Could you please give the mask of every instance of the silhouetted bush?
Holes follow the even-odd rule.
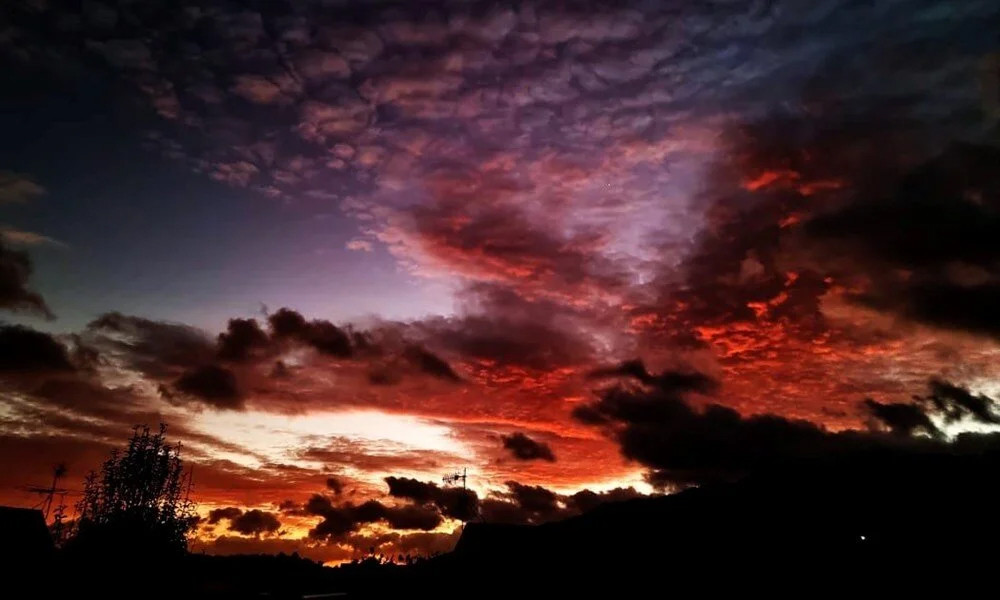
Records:
[[[169,445],[165,438],[166,426],[161,424],[158,432],[154,433],[147,427],[136,427],[124,451],[114,450],[98,472],[91,472],[85,482],[83,498],[78,504],[79,520],[77,533],[67,546],[67,552],[82,557],[86,555],[93,559],[110,555],[128,557],[137,561],[147,561],[184,554],[187,547],[187,535],[194,522],[193,504],[185,497],[188,479],[184,474],[179,445]]]

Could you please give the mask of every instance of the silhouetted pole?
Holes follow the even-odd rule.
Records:
[[[56,493],[60,493],[65,494],[68,490],[57,488],[58,480],[64,476],[67,470],[64,463],[57,463],[53,469],[53,478],[51,486],[46,488],[34,486],[28,486],[26,491],[45,496],[42,503],[45,521],[48,522],[51,509],[54,502],[54,497]]]

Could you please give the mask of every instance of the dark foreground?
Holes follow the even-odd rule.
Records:
[[[302,598],[311,596],[359,598],[486,597],[639,597],[722,592],[821,595],[854,595],[879,590],[892,592],[941,590],[953,598],[981,586],[994,586],[1000,529],[996,513],[1000,500],[996,457],[990,453],[958,456],[869,454],[831,463],[808,463],[730,483],[709,485],[672,495],[604,505],[579,517],[535,527],[472,523],[467,526],[455,552],[409,566],[368,563],[329,569],[295,557],[218,557],[193,555],[139,566],[126,559],[84,561],[87,565],[59,563],[39,575],[30,565],[11,571],[6,580],[26,579],[44,587],[45,593],[19,592],[4,597],[106,597],[159,598]]]

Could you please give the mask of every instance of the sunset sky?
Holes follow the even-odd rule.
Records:
[[[728,406],[736,423],[764,414],[828,431],[879,428],[865,399],[897,404],[946,381],[975,395],[1000,393],[1000,228],[1000,69],[1000,4],[990,0],[533,2],[308,0],[243,3],[214,0],[22,0],[0,9],[0,504],[31,507],[40,501],[23,487],[48,484],[53,463],[67,462],[71,503],[85,476],[139,424],[166,423],[194,472],[193,494],[202,516],[192,548],[218,553],[291,551],[332,563],[369,551],[434,553],[453,546],[464,514],[441,476],[465,468],[485,519],[535,523],[578,512],[604,500],[677,489],[694,466],[632,446],[607,404],[611,385],[660,386],[670,376],[692,407]]]

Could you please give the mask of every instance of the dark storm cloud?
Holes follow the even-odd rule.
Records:
[[[936,436],[941,433],[931,420],[918,405],[909,403],[880,403],[870,399],[865,399],[864,404],[874,417],[883,423],[892,433],[905,437],[909,437],[916,433],[924,433]]]
[[[505,482],[506,490],[491,493],[482,499],[472,490],[454,487],[441,487],[434,483],[399,477],[386,477],[390,496],[408,500],[419,506],[437,508],[443,516],[468,522],[477,519],[484,522],[518,524],[536,524],[566,518],[594,508],[605,503],[625,500],[642,495],[632,488],[619,488],[605,492],[595,492],[585,489],[571,495],[561,495],[540,485],[525,485],[513,480]]]
[[[12,311],[38,315],[48,318],[54,318],[53,314],[40,294],[30,289],[28,283],[32,273],[32,263],[26,253],[8,248],[4,241],[0,238],[0,308]]]
[[[883,112],[843,115],[837,112],[802,115],[780,109],[758,119],[730,125],[722,138],[722,149],[707,172],[699,198],[705,205],[706,226],[698,232],[694,245],[679,267],[666,263],[655,286],[659,293],[656,304],[648,310],[666,319],[665,331],[651,331],[653,335],[673,334],[679,344],[697,345],[704,335],[686,336],[699,328],[724,328],[744,324],[777,324],[789,338],[812,340],[831,329],[821,309],[821,299],[833,286],[827,271],[797,257],[806,254],[796,239],[798,223],[819,208],[842,201],[847,189],[866,184],[869,177],[878,182],[896,173],[903,158],[896,159],[886,148],[918,148],[911,132],[896,132],[902,125]],[[763,335],[751,329],[746,336],[764,341]]]
[[[527,321],[497,313],[493,315],[476,315],[447,319],[429,319],[419,324],[420,328],[426,330],[441,344],[457,354],[468,359],[506,366],[521,366],[542,370],[583,360],[589,349],[587,342],[579,340],[579,336],[550,324]]]
[[[228,508],[213,509],[209,512],[208,523],[215,524],[223,520],[231,520],[236,518],[243,514],[242,510],[236,507],[226,507]]]
[[[996,174],[1000,163],[1000,149],[991,146],[956,144],[942,154],[906,173],[886,198],[860,198],[838,211],[814,220],[809,227],[810,233],[843,241],[848,246],[856,245],[878,258],[900,267],[927,267],[958,261],[974,264],[995,262],[1000,252],[987,236],[996,225],[1000,177]]]
[[[268,316],[268,320],[273,336],[277,339],[293,339],[312,347],[321,353],[342,358],[350,357],[353,353],[352,343],[349,334],[327,320],[317,320],[307,321],[300,313],[287,308],[283,308]]]
[[[520,432],[516,432],[512,434],[502,436],[503,447],[511,453],[516,459],[525,461],[536,460],[542,460],[551,462],[555,462],[556,458],[551,448],[548,444],[535,440]]]
[[[441,523],[442,518],[436,508],[417,505],[387,506],[375,500],[370,500],[358,505],[351,503],[335,505],[325,496],[313,495],[305,505],[305,511],[309,514],[323,517],[322,521],[308,532],[311,538],[337,540],[358,529],[364,524],[382,522],[396,529],[410,529],[431,530]]]
[[[681,399],[687,393],[704,391],[712,385],[712,379],[700,373],[669,371],[656,375],[651,375],[640,360],[630,360],[615,367],[598,369],[591,373],[591,377],[602,378],[624,376],[634,379],[645,386],[637,389],[630,386],[617,386],[599,393],[600,398],[598,402],[579,406],[574,409],[573,416],[582,422],[589,424],[609,423],[617,419],[640,420],[645,418],[658,419],[664,418],[673,409],[653,403],[633,402],[629,393],[635,391],[640,395],[647,390],[651,390],[668,398],[677,400],[676,406],[687,406]]]
[[[459,316],[427,318],[413,324],[414,330],[435,344],[466,360],[507,368],[524,368],[543,371],[585,363],[591,359],[594,352],[594,343],[584,332],[585,318],[555,303],[539,298],[527,299],[512,290],[499,285],[480,284],[467,288],[462,294]]]
[[[388,486],[390,495],[396,497],[409,499],[419,503],[424,503],[433,502],[442,489],[434,483],[424,482],[415,479],[390,476],[385,479]]]
[[[521,484],[515,481],[506,482],[509,492],[509,497],[522,509],[535,514],[542,518],[552,515],[559,510],[559,495],[541,486],[533,486]]]
[[[633,379],[645,385],[668,389],[706,393],[714,389],[717,382],[703,374],[695,372],[689,372],[667,371],[657,375],[650,374],[643,362],[637,359],[632,359],[621,363],[615,366],[595,369],[590,373],[590,377],[596,379],[604,379],[614,377],[624,377]]]
[[[948,422],[954,422],[968,418],[983,424],[1000,424],[1000,416],[996,411],[996,402],[991,398],[981,394],[974,394],[966,389],[944,381],[932,380],[930,384],[930,395],[918,398],[918,400],[939,414],[943,415]]]
[[[0,324],[0,372],[28,373],[37,372],[67,372],[75,370],[66,347],[50,335],[23,326]]]
[[[558,520],[577,515],[609,502],[619,502],[643,496],[633,488],[617,488],[603,492],[597,492],[587,489],[581,490],[571,495],[561,495],[542,486],[531,486],[508,480],[506,491],[496,492],[481,500],[479,516],[483,522],[514,524],[537,524]]]
[[[252,535],[257,536],[276,533],[281,528],[281,523],[274,514],[256,509],[252,509],[234,517],[230,521],[229,529],[247,535]]]
[[[941,380],[932,379],[929,384],[929,394],[925,396],[914,396],[912,403],[880,403],[867,398],[864,402],[865,406],[875,418],[882,422],[892,433],[906,437],[921,432],[938,438],[944,434],[936,423],[931,419],[932,415],[941,419],[948,424],[959,422],[972,422],[985,425],[1000,425],[1000,417],[996,412],[996,403],[993,399],[981,394],[973,394],[969,390]]]
[[[176,374],[177,370],[194,367],[210,361],[215,353],[212,342],[204,331],[182,324],[159,321],[112,312],[100,316],[89,324],[85,333],[89,336],[98,350],[121,358],[128,366],[154,378],[167,377]]]
[[[313,349],[321,355],[355,361],[359,364],[369,364],[368,380],[374,385],[393,385],[401,382],[406,375],[421,374],[447,381],[462,382],[461,378],[447,361],[419,344],[405,341],[405,332],[397,331],[399,325],[385,324],[384,339],[380,339],[373,332],[356,330],[349,325],[342,327],[321,319],[308,320],[298,312],[289,308],[281,308],[267,317],[268,331],[263,330],[255,319],[230,319],[227,330],[218,336],[217,355],[220,359],[233,362],[259,362],[271,359],[288,349],[289,344],[299,345]],[[293,373],[280,358],[271,368],[272,378],[287,378]]]
[[[276,533],[282,525],[274,514],[256,509],[245,511],[237,507],[225,507],[227,508],[212,509],[209,513],[207,521],[210,524],[216,524],[224,520],[229,521],[228,529],[246,535],[258,536]]]
[[[206,365],[186,371],[174,382],[174,386],[179,392],[192,396],[199,401],[214,408],[229,410],[241,410],[244,405],[243,400],[236,377],[232,371],[224,367],[216,365]],[[170,398],[176,400],[175,395]]]
[[[120,387],[111,387],[103,385],[99,380],[80,374],[69,377],[48,377],[37,385],[25,388],[40,405],[47,408],[57,408],[65,411],[62,417],[68,419],[64,424],[73,429],[73,418],[100,419],[104,422],[96,428],[108,427],[107,431],[114,431],[117,425],[133,425],[138,421],[149,420],[150,412],[144,412],[139,408],[134,390],[128,386]],[[82,431],[86,431],[88,427],[83,423],[74,423]],[[55,419],[51,419],[50,425],[56,425]]]
[[[419,346],[411,346],[405,350],[405,356],[422,372],[440,379],[456,382],[461,381],[461,379],[451,366],[443,359],[429,351]]]
[[[941,433],[930,417],[948,418],[948,414],[977,417],[965,405],[990,419],[994,400],[974,396],[955,386],[943,387],[940,382],[932,383],[929,398],[916,398],[914,404],[865,402],[865,408],[893,435],[889,437],[879,432],[846,431],[831,432],[809,421],[789,419],[771,414],[745,416],[730,408],[712,403],[698,410],[684,396],[693,390],[689,385],[675,383],[634,386],[620,385],[598,392],[598,401],[577,408],[573,415],[583,422],[606,427],[619,444],[623,455],[649,468],[648,479],[653,485],[665,486],[729,478],[807,460],[849,456],[855,453],[877,449],[900,451],[921,448],[947,451],[947,443],[913,435],[921,432],[938,438]]]
[[[960,330],[998,338],[1000,334],[994,308],[1000,297],[1000,248],[993,235],[1000,223],[1000,148],[993,146],[959,144],[898,178],[894,188],[881,197],[860,196],[842,209],[819,216],[806,224],[806,234],[820,243],[815,253],[837,253],[826,259],[819,255],[815,261],[847,276],[865,276],[870,284],[850,297],[854,300],[874,308],[938,327]]]
[[[340,496],[343,492],[343,483],[338,479],[334,477],[330,477],[326,479],[326,485],[328,489],[332,491],[335,495]]]
[[[744,417],[734,410],[713,403],[700,412],[685,400],[683,395],[691,390],[683,386],[641,387],[616,386],[600,392],[598,401],[577,408],[573,415],[583,422],[610,426],[624,456],[650,468],[652,484],[670,480],[681,483],[734,475],[789,459],[832,451],[839,438],[806,421],[794,421],[771,415]]]
[[[389,491],[390,496],[407,499],[421,505],[434,504],[444,516],[465,521],[473,519],[478,511],[478,498],[475,492],[464,488],[450,487],[443,488],[433,483],[420,481],[415,479],[389,476],[385,478]]]
[[[457,374],[444,359],[400,337],[402,332],[391,331],[386,340],[378,339],[370,332],[341,327],[322,319],[308,320],[295,310],[283,308],[268,316],[266,330],[253,318],[232,318],[214,341],[202,330],[185,325],[114,313],[105,314],[90,323],[74,344],[75,352],[92,352],[94,360],[139,371],[157,385],[166,400],[177,403],[193,400],[216,408],[242,410],[247,393],[267,389],[252,386],[263,375],[272,380],[290,380],[302,367],[291,369],[279,356],[296,347],[312,348],[318,355],[345,359],[344,368],[369,366],[371,383],[399,383],[404,376],[425,375],[449,381],[460,381]],[[389,381],[378,380],[379,373],[388,373]]]
[[[256,319],[229,319],[226,332],[218,334],[218,355],[221,360],[244,361],[251,357],[254,351],[267,348],[269,340],[267,335],[260,327]]]

